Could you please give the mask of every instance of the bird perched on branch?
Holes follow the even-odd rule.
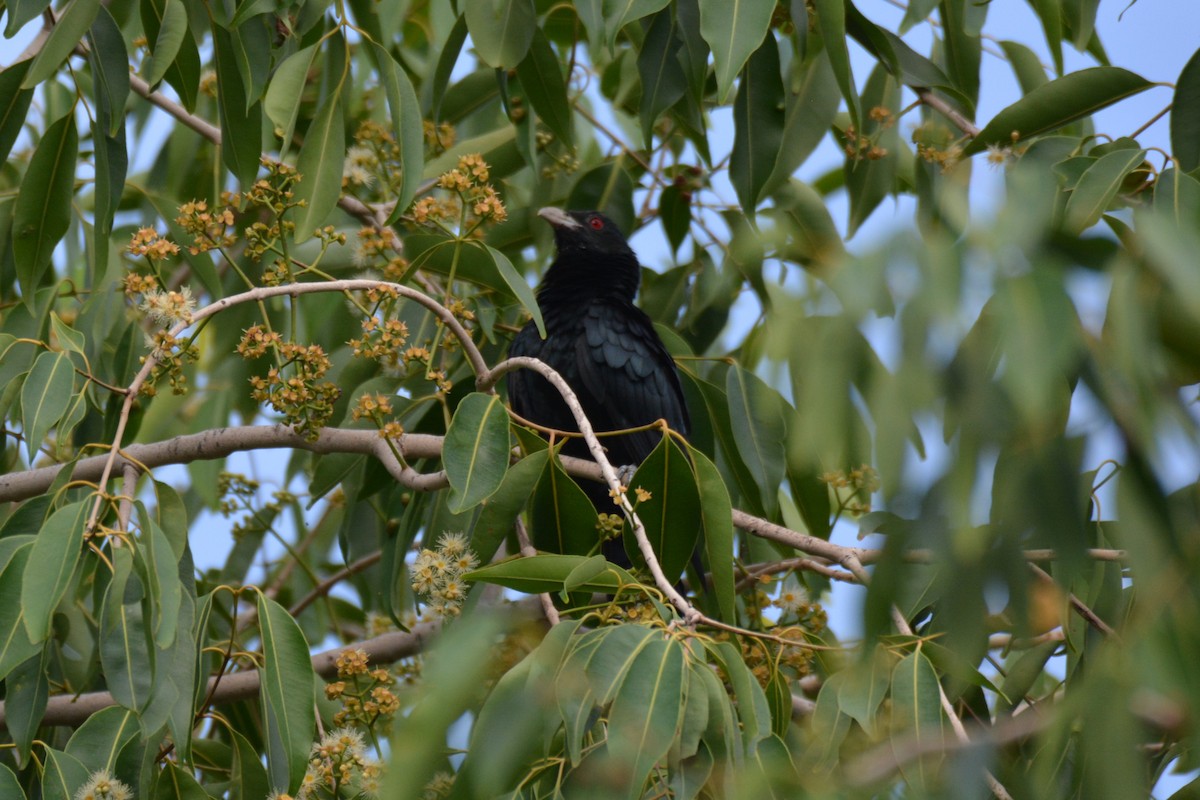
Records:
[[[598,212],[543,208],[537,213],[554,227],[557,255],[536,292],[548,336],[543,341],[533,321],[527,324],[512,341],[508,355],[538,358],[559,372],[577,395],[585,414],[598,433],[644,426],[661,419],[677,432],[687,435],[690,423],[675,364],[649,319],[633,302],[639,287],[641,269],[636,256],[613,220]],[[518,370],[508,375],[508,390],[511,406],[519,416],[545,427],[572,432],[580,430],[558,391],[544,378],[531,370]],[[661,430],[649,429],[600,439],[613,466],[638,466],[662,439]],[[584,490],[602,512],[616,511],[605,486],[585,480]],[[580,437],[567,441],[562,454],[591,459],[586,445]]]

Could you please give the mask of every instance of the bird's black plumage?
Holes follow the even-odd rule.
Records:
[[[537,294],[547,333],[544,341],[532,321],[512,341],[509,355],[537,357],[559,372],[578,396],[584,412],[597,432],[638,427],[663,418],[672,429],[687,435],[690,422],[675,365],[648,316],[633,303],[640,281],[640,266],[632,249],[613,221],[597,211],[563,212],[550,207],[538,213],[554,227],[557,255],[543,279]],[[508,375],[508,393],[514,412],[545,427],[575,432],[579,427],[556,389],[541,376],[529,370],[518,370]],[[640,464],[661,440],[661,432],[653,429],[601,439],[611,462],[617,467]],[[612,510],[605,488],[598,484],[585,489],[601,511]],[[589,459],[585,443],[576,437],[565,444],[563,453]]]

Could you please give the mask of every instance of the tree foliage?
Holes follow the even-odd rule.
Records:
[[[1192,58],[1172,88],[1169,153],[1094,129],[1092,115],[1154,85],[1109,61],[1095,30],[1096,2],[1037,1],[1050,67],[1026,43],[985,41],[989,3],[911,1],[898,30],[878,26],[849,1],[537,0],[62,3],[6,0],[6,37],[43,25],[23,56],[0,74],[0,402],[5,441],[0,518],[0,674],[6,742],[0,794],[6,797],[260,798],[265,797],[1126,797],[1145,796],[1171,764],[1196,769],[1200,697],[1200,495],[1179,454],[1195,459],[1200,358],[1200,55]],[[504,361],[511,334],[540,313],[530,285],[553,246],[538,207],[600,208],[632,234],[647,266],[640,300],[676,356],[695,427],[687,442],[671,431],[624,488],[612,466],[566,458],[505,408],[503,374],[540,365]],[[976,119],[985,49],[1008,61],[1023,96],[990,119]],[[1001,169],[992,211],[971,214],[972,172]],[[851,237],[893,207],[913,214],[885,237]],[[574,480],[607,480],[616,502],[598,515]],[[598,557],[600,537],[622,537],[634,565],[625,570]],[[843,160],[809,183],[795,176],[834,143]],[[1063,43],[1089,55],[1096,66],[1065,73]],[[913,27],[932,30],[933,50],[920,54],[903,37]],[[226,469],[256,452],[261,481]],[[706,574],[690,568],[676,589],[695,542]],[[732,118],[731,144],[712,120]],[[223,550],[210,533],[233,526]]]

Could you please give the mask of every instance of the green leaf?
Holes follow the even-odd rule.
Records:
[[[1067,201],[1064,218],[1064,227],[1069,234],[1078,235],[1098,222],[1101,216],[1117,196],[1126,177],[1142,164],[1146,151],[1140,150],[1115,150],[1104,155],[1089,166],[1071,192]]]
[[[6,678],[14,669],[34,656],[42,649],[41,645],[32,642],[24,625],[24,609],[21,603],[23,578],[32,550],[32,544],[27,544],[18,548],[0,573],[0,679]]]
[[[174,62],[188,32],[188,22],[186,9],[181,0],[165,0],[162,18],[154,41],[149,44],[151,55],[143,62],[142,69],[143,76],[150,86],[154,87],[163,79]]]
[[[63,417],[74,395],[75,375],[70,358],[65,352],[43,352],[36,360],[26,379],[21,391],[22,419],[30,460],[34,460],[49,432]]]
[[[757,743],[771,734],[771,716],[766,697],[760,685],[744,661],[738,648],[727,641],[707,644],[707,649],[720,663],[736,696],[738,713],[741,723],[743,748],[748,755],[755,751]]]
[[[6,39],[10,39],[16,35],[20,29],[35,18],[42,14],[49,4],[49,0],[9,0],[5,3],[8,20],[4,35]]]
[[[47,748],[44,755],[45,765],[42,776],[42,800],[73,800],[76,792],[88,779],[89,771],[78,759],[67,753]]]
[[[539,120],[545,124],[565,147],[574,148],[571,130],[572,111],[560,61],[542,30],[536,28],[527,55],[517,66],[516,71],[522,87]]]
[[[143,603],[144,588],[137,577],[132,577],[133,559],[128,547],[114,552],[114,573],[105,594],[99,617],[99,639],[101,663],[109,690],[118,704],[136,712],[144,708],[149,701],[154,679],[154,662],[150,653]]]
[[[660,11],[666,7],[670,0],[606,0],[602,4],[604,19],[605,43],[611,52],[614,48],[620,31],[628,24],[649,15]]]
[[[290,149],[297,119],[302,105],[302,97],[317,49],[315,44],[295,52],[282,61],[273,73],[263,98],[263,110],[276,128],[281,132],[282,152],[286,152]]]
[[[782,482],[786,461],[786,424],[779,407],[778,395],[755,375],[737,366],[733,366],[727,371],[726,389],[729,405],[729,416],[737,453],[752,475],[759,490],[763,505],[769,508],[776,504],[776,493]]]
[[[980,65],[982,53],[981,41],[977,31],[972,31],[968,21],[974,0],[944,0],[939,6],[939,15],[942,21],[944,56],[947,72],[953,84],[969,101],[972,107],[979,105]]]
[[[407,74],[390,54],[376,43],[371,43],[371,51],[380,69],[380,77],[385,89],[392,122],[392,133],[400,151],[402,178],[396,205],[389,222],[394,222],[408,207],[419,188],[424,167],[424,145],[422,117],[416,93]]]
[[[314,676],[307,642],[296,622],[286,609],[260,592],[258,596],[257,606],[263,649],[264,664],[261,670],[262,680],[261,696],[270,732],[267,753],[268,765],[273,785],[294,791],[303,777],[315,729],[315,716],[313,700]]]
[[[42,642],[50,635],[53,611],[66,592],[82,551],[85,519],[91,502],[79,501],[59,509],[49,517],[39,533],[23,573],[21,594],[25,627],[31,641]]]
[[[784,95],[780,69],[778,48],[772,36],[768,37],[763,44],[750,58],[742,75],[734,105],[734,139],[730,163],[730,177],[743,209],[749,215],[757,206],[763,189],[773,171],[780,152],[785,115],[783,109]]]
[[[233,53],[238,72],[241,77],[248,110],[262,99],[271,65],[271,42],[267,25],[261,20],[256,20],[230,28]]]
[[[195,778],[189,770],[181,766],[173,760],[168,760],[162,771],[158,773],[155,789],[154,800],[211,800],[212,797]],[[252,796],[242,793],[243,798]]]
[[[812,153],[829,132],[838,110],[840,95],[827,53],[823,49],[807,64],[796,88],[788,91],[781,140],[773,169],[759,195],[773,193],[777,187],[784,185]]]
[[[711,49],[714,59],[718,90],[718,103],[725,104],[734,80],[752,54],[759,48],[767,34],[776,3],[772,0],[700,0],[700,33]]]
[[[628,777],[627,798],[642,797],[642,787],[649,773],[671,748],[682,716],[685,663],[682,646],[677,639],[656,638],[649,641],[633,661],[613,701],[608,718],[608,751]]]
[[[939,746],[943,740],[943,711],[941,705],[938,679],[931,662],[918,650],[903,658],[892,671],[892,682],[891,735],[895,736],[902,731],[913,737],[918,744]],[[910,763],[904,770],[905,777],[919,785],[928,785],[932,778],[931,768],[935,765],[933,759],[920,759]]]
[[[130,91],[129,70],[129,60],[121,30],[107,9],[101,6],[88,33],[88,40],[91,50],[89,58],[92,65],[94,86],[97,103],[104,118],[108,120],[105,132],[108,137],[115,137],[124,124],[125,116],[125,104]]]
[[[525,506],[535,484],[542,474],[549,456],[548,448],[530,455],[508,468],[500,487],[483,507],[471,530],[471,547],[483,563],[487,563],[496,552],[502,540],[511,532],[517,516]]]
[[[19,282],[27,301],[31,303],[50,263],[54,248],[67,232],[71,219],[71,204],[74,191],[74,175],[78,146],[78,135],[73,114],[68,114],[50,125],[38,144],[21,181],[14,209],[11,244]]]
[[[0,163],[6,162],[13,146],[25,123],[33,94],[33,89],[22,89],[22,83],[31,63],[30,58],[11,65],[0,72]],[[13,13],[10,5],[9,14]]]
[[[62,349],[83,355],[85,345],[89,343],[82,331],[78,331],[65,323],[53,310],[50,314],[50,330],[54,330],[54,337]]]
[[[512,559],[483,567],[464,576],[467,580],[495,584],[529,594],[561,592],[573,573],[578,585],[571,590],[612,594],[622,587],[634,584],[636,580],[624,569],[607,562],[605,570],[579,581],[583,573],[575,573],[583,564],[592,564],[592,557],[577,555],[540,554],[535,556]]]
[[[659,218],[672,248],[672,253],[676,254],[691,226],[691,210],[690,199],[685,199],[682,188],[673,184],[664,188],[659,197],[658,210]]]
[[[683,96],[688,87],[688,79],[680,59],[681,40],[677,35],[671,12],[667,10],[657,14],[646,32],[638,57],[637,64],[642,87],[639,115],[644,142],[649,147],[652,142],[654,126],[660,116]]]
[[[345,133],[340,94],[333,94],[324,100],[308,130],[298,156],[296,167],[301,177],[295,191],[295,199],[304,201],[307,206],[293,210],[297,242],[308,240],[319,227],[323,225],[336,204],[340,194],[345,153]]]
[[[159,650],[167,650],[176,640],[183,589],[179,576],[179,564],[174,551],[165,533],[149,515],[144,513],[144,508],[138,503],[143,528],[138,540],[138,553],[141,571],[145,572],[151,602],[153,639]]]
[[[467,27],[480,58],[490,66],[497,68],[515,68],[525,57],[530,47],[537,25],[536,12],[533,0],[465,0],[465,16]]]
[[[725,621],[736,620],[734,562],[734,531],[731,518],[732,506],[728,490],[716,465],[704,454],[694,448],[689,448],[689,454],[694,472],[698,491],[703,528],[703,541],[707,558],[707,565],[712,577],[712,586],[721,616]]]
[[[844,671],[845,678],[839,685],[837,695],[839,708],[844,713],[859,722],[868,736],[874,738],[876,734],[875,720],[877,712],[887,692],[891,682],[892,660],[884,646],[878,643],[873,650],[870,658],[864,658]]]
[[[32,88],[48,78],[55,73],[83,38],[96,16],[101,6],[100,0],[75,0],[59,16],[43,46],[34,58],[21,86],[27,89]]]
[[[1039,57],[1029,48],[1019,43],[1010,41],[1000,41],[999,44],[1005,55],[1017,78],[1023,95],[1027,95],[1035,89],[1047,83],[1048,79]]]
[[[140,734],[140,727],[135,713],[117,705],[102,709],[91,716],[71,735],[66,747],[66,753],[76,759],[90,772],[104,770],[113,773],[122,749]]]
[[[499,488],[507,470],[510,449],[508,415],[499,395],[488,395],[476,392],[470,394],[461,401],[446,432],[442,457],[447,476],[454,492],[448,502],[452,513],[461,513],[474,507],[489,497]]]
[[[813,5],[817,15],[818,28],[825,45],[837,83],[846,102],[852,124],[858,129],[861,115],[859,99],[852,72],[846,36],[845,6],[841,0],[814,0]]]
[[[491,258],[502,279],[513,295],[530,314],[541,336],[546,337],[545,324],[535,294],[524,277],[515,268],[507,257],[502,253],[489,245],[484,244],[484,248]]]
[[[42,647],[41,651],[14,669],[7,677],[5,702],[6,724],[16,746],[19,767],[26,768],[48,703],[50,662],[52,648]],[[8,794],[0,790],[0,796],[8,798]]]
[[[551,458],[534,490],[529,510],[531,534],[534,546],[539,550],[567,554],[588,554],[597,544],[597,511],[585,493],[565,471],[557,458]]]
[[[999,112],[964,149],[964,155],[968,156],[981,151],[990,145],[1007,146],[1056,129],[1150,88],[1153,84],[1136,74],[1121,68],[1104,66],[1090,68],[1069,74],[1038,87],[1018,101]]]
[[[1200,167],[1200,50],[1197,50],[1185,65],[1176,82],[1170,116],[1170,138],[1173,157],[1177,160],[1179,169],[1187,174]],[[0,153],[4,153],[4,148],[0,146]]]
[[[221,156],[224,164],[245,189],[252,185],[258,173],[262,134],[262,108],[259,102],[250,102],[238,68],[235,45],[229,32],[215,24],[212,29],[217,79],[218,104],[221,130]],[[336,160],[340,186],[342,154],[331,154],[328,159]],[[298,226],[297,239],[311,235]],[[302,181],[297,190],[297,196],[304,192],[306,183]]]
[[[25,792],[18,781],[16,776],[8,766],[0,765],[0,796],[14,800],[26,800]]]
[[[653,642],[662,640],[662,633],[652,627],[629,623],[605,631],[598,645],[586,662],[585,673],[597,704],[604,706],[611,702],[617,693],[630,668],[641,652]]]
[[[683,572],[695,548],[701,525],[701,512],[696,480],[687,457],[669,435],[664,435],[659,443],[638,468],[631,482],[631,490],[640,488],[649,492],[651,497],[637,503],[637,510],[652,548],[666,577],[672,581]],[[625,547],[636,563],[643,561],[630,527],[626,522]]]
[[[153,63],[146,67],[161,75],[178,94],[188,112],[195,112],[201,74],[200,56],[194,37],[188,34],[188,22],[186,6],[179,0],[141,0],[141,18],[144,31],[151,48]],[[158,50],[160,46],[167,49],[160,55]],[[174,54],[169,53],[172,48],[177,49]],[[150,81],[152,88],[158,81]]]

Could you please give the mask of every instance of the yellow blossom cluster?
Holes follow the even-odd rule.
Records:
[[[236,223],[231,203],[211,211],[206,200],[194,200],[180,206],[176,222],[193,237],[193,242],[188,251],[194,255],[214,249],[226,247],[234,243],[237,239],[228,231]]]
[[[128,252],[136,256],[144,256],[151,259],[163,259],[178,254],[180,249],[178,245],[161,236],[158,232],[151,228],[141,228],[133,234],[131,241],[127,248]]]
[[[315,800],[320,797],[342,797],[344,791],[353,796],[376,797],[381,789],[382,767],[379,761],[367,756],[362,734],[347,728],[337,728],[324,736],[311,749],[309,762],[295,800]]]
[[[353,726],[378,729],[382,733],[389,731],[391,718],[400,708],[399,699],[391,688],[397,679],[387,670],[381,667],[370,668],[366,652],[360,649],[348,649],[340,654],[335,662],[339,679],[326,685],[325,694],[328,699],[341,702],[342,708],[334,715],[334,724],[341,726]]]
[[[438,176],[437,187],[454,194],[449,201],[430,196],[419,199],[411,208],[411,216],[419,224],[462,224],[466,233],[475,232],[484,221],[499,223],[507,220],[507,210],[495,189],[488,181],[490,177],[490,168],[480,154],[469,154],[461,156],[456,167]],[[469,213],[471,219],[458,219],[463,208]]]
[[[251,376],[252,397],[283,414],[286,422],[307,438],[314,439],[332,416],[334,404],[340,395],[340,390],[333,383],[321,380],[332,364],[320,345],[306,345],[281,341],[276,333],[264,331],[261,326],[256,325],[245,331],[237,351],[247,358],[256,358],[270,350],[275,351],[279,365],[270,367],[266,376]]]
[[[435,619],[444,619],[457,616],[466,597],[466,586],[463,576],[478,565],[478,559],[468,546],[465,534],[445,532],[439,539],[436,549],[422,549],[411,567],[411,586],[416,593],[426,598],[426,616]]]

